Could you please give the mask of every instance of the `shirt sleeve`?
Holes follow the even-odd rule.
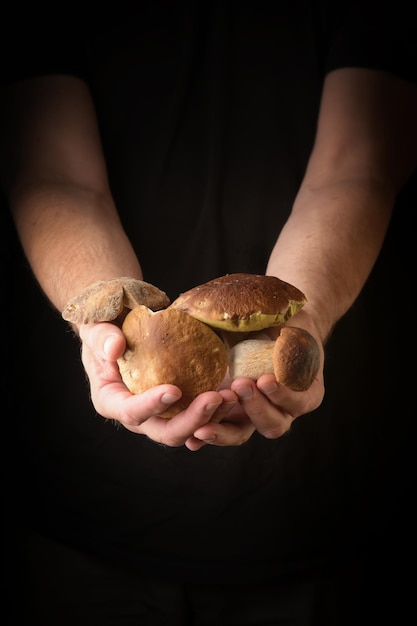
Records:
[[[343,16],[332,15],[333,21],[325,65],[326,73],[342,67],[360,67],[378,70],[391,73],[405,80],[417,83],[417,54],[415,22],[411,10],[412,4],[399,0],[394,3],[384,3],[366,0],[359,1],[354,0]]]
[[[83,32],[84,24],[79,15],[75,17],[68,8],[59,13],[49,8],[47,13],[42,4],[26,5],[24,10],[20,4],[21,13],[19,14],[16,8],[6,10],[4,23],[5,27],[0,46],[1,57],[0,62],[1,80],[5,84],[36,77],[41,75],[68,74],[87,79]]]

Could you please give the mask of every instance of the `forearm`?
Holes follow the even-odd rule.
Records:
[[[277,276],[295,285],[305,293],[307,300],[304,310],[310,313],[324,343],[337,322],[354,303],[370,273],[380,251],[389,222],[394,201],[392,192],[376,183],[351,181],[332,185],[314,186],[304,182],[299,193],[290,216],[277,241],[269,260],[266,273]]]
[[[84,287],[96,281],[123,276],[130,276],[141,280],[142,274],[140,266],[134,251],[123,229],[114,206],[111,196],[98,194],[88,190],[64,185],[40,182],[15,189],[10,195],[10,203],[17,230],[25,253],[36,278],[48,298],[60,312],[69,298],[80,292]]]
[[[7,199],[27,259],[41,287],[53,305],[61,312],[68,300],[89,284],[101,280],[123,276],[142,278],[140,265],[119,219],[109,187],[106,168],[94,106],[88,87],[82,80],[68,76],[45,76],[15,84],[4,90],[0,103],[0,124],[3,141],[0,145],[0,183]]]
[[[417,91],[415,86],[388,75],[363,69],[347,68],[329,73],[325,82],[315,143],[304,179],[288,220],[279,236],[268,263],[267,272],[292,283],[304,292],[308,301],[303,310],[310,312],[324,342],[337,322],[354,303],[365,283],[379,254],[386,234],[397,195],[416,166],[417,160],[417,128],[416,121]]]

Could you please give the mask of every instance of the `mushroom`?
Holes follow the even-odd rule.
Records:
[[[303,307],[306,302],[306,298],[302,292],[292,285],[274,276],[240,273],[234,273],[217,278],[184,292],[171,303],[170,307],[180,309],[211,326],[222,330],[236,332],[255,331],[283,324]]]
[[[177,385],[182,391],[182,397],[159,415],[165,418],[171,418],[188,406],[195,397],[205,391],[216,389],[227,373],[228,363],[226,346],[217,334],[208,326],[180,310],[166,308],[170,301],[165,293],[149,283],[127,277],[96,282],[90,285],[67,303],[62,313],[64,319],[75,324],[84,324],[116,320],[125,310],[129,309],[122,323],[122,331],[126,339],[127,349],[118,362],[122,380],[131,393],[140,393],[151,387],[166,383]]]
[[[82,292],[68,301],[62,312],[63,319],[77,325],[107,321],[113,321],[122,313],[125,308],[132,309],[139,304],[143,304],[153,310],[157,310],[167,307],[170,301],[167,295],[155,286],[146,282],[128,277],[119,278],[100,281],[87,286]]]
[[[75,324],[120,320],[125,309],[129,309],[122,324],[122,331],[126,339],[127,349],[118,362],[122,380],[131,393],[140,393],[156,385],[168,383],[179,386],[183,396],[159,415],[169,419],[186,408],[198,394],[218,388],[229,370],[232,377],[245,376],[256,379],[266,373],[274,373],[278,381],[297,390],[307,389],[317,373],[320,359],[319,349],[314,339],[307,331],[293,327],[282,327],[277,340],[262,340],[251,333],[273,326],[281,326],[303,307],[306,301],[304,294],[295,287],[273,276],[238,273],[222,276],[183,293],[171,304],[165,293],[149,283],[126,277],[93,283],[68,302],[62,314],[64,319]]]
[[[246,376],[255,379],[266,373],[273,373],[279,382],[296,390],[307,390],[317,374],[320,362],[320,351],[317,343],[310,333],[303,329],[283,326],[276,341],[269,339],[261,339],[252,333],[274,326],[281,326],[300,310],[306,302],[306,296],[294,286],[274,276],[239,273],[223,276],[188,290],[171,303],[170,308],[179,309],[214,328],[224,331],[223,336],[229,347],[229,372],[232,378]]]
[[[309,332],[301,328],[290,326],[284,326],[280,329],[280,333],[275,341],[271,339],[246,339],[237,343],[228,351],[229,373],[233,379],[242,376],[257,380],[262,374],[274,374],[277,381],[282,384],[287,386],[296,391],[305,391],[310,387],[316,376],[320,365],[320,351],[317,342]]]
[[[169,308],[155,312],[140,304],[127,314],[122,326],[128,349],[118,361],[120,372],[124,383],[132,393],[140,393],[156,385],[168,383],[178,386],[182,392],[182,397],[158,416],[169,419],[186,408],[196,396],[205,391],[215,390],[223,380],[227,372],[228,364],[227,348],[221,339],[210,327],[179,309]]]

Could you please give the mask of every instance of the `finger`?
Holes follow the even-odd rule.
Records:
[[[153,440],[166,445],[175,447],[182,445],[192,436],[193,432],[204,424],[210,421],[224,400],[218,392],[206,392],[196,398],[187,409],[181,412],[170,419],[166,419],[152,416],[140,426],[138,432],[145,434]]]
[[[122,382],[108,384],[104,386],[96,393],[92,389],[92,398],[94,405],[100,414],[106,417],[114,419],[118,421],[127,428],[135,432],[139,432],[138,427],[150,418],[164,412],[167,408],[180,399],[181,395],[179,388],[172,385],[161,385],[150,389],[140,394],[131,394]]]
[[[222,396],[223,400],[218,409],[216,410],[211,419],[211,422],[221,422],[225,417],[229,415],[232,410],[237,405],[239,400],[236,394],[230,389],[222,389],[218,392]]]
[[[79,331],[80,338],[96,355],[99,358],[115,361],[122,355],[126,348],[126,340],[121,330],[114,324],[104,322],[102,323],[81,325]]]
[[[301,414],[302,410],[301,408],[303,404],[302,397],[303,399],[302,393],[293,391],[289,388],[277,382],[276,378],[272,375],[265,375],[256,380],[256,388],[276,407],[285,407],[285,411],[294,416]]]
[[[257,382],[257,387],[268,399],[273,404],[278,407],[283,408],[295,418],[314,410],[321,404],[324,396],[324,386],[321,381],[323,377],[318,377],[313,383],[309,389],[305,391],[295,391],[277,382],[274,376],[266,375],[259,378]]]
[[[195,433],[185,441],[186,447],[192,451],[196,451],[200,449],[208,443],[214,443],[217,437],[216,430],[212,425],[219,423],[226,419],[229,415],[238,405],[238,397],[230,390],[225,390],[220,392],[223,398],[223,402],[213,414],[207,426],[206,425],[200,428],[198,428],[196,432],[201,433],[203,437],[198,437]],[[207,442],[203,440],[204,435],[206,435],[208,440]]]
[[[239,419],[225,418],[221,423],[212,421],[195,431],[193,438],[191,438],[185,443],[189,449],[196,450],[206,444],[221,446],[239,446],[247,442],[255,431],[255,428],[248,418],[242,412]]]
[[[285,408],[273,404],[258,388],[255,382],[250,379],[244,378],[237,378],[232,384],[232,388],[238,396],[240,403],[256,430],[265,437],[271,439],[277,438],[288,432],[294,419],[294,415]],[[272,384],[271,380],[268,384]]]

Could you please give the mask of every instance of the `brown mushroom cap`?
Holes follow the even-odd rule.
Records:
[[[181,310],[168,308],[155,312],[140,304],[128,313],[121,328],[126,338],[127,349],[124,355],[118,361],[121,377],[131,393],[140,393],[156,385],[168,383],[178,386],[182,391],[182,397],[159,416],[169,419],[186,408],[197,395],[206,391],[215,390],[225,377],[228,365],[226,346],[211,328]]]
[[[215,279],[184,292],[171,303],[171,308],[181,309],[201,321],[214,327],[227,331],[242,332],[260,330],[268,327],[281,325],[301,309],[306,302],[306,297],[300,290],[274,276],[239,273],[225,275]]]
[[[82,292],[67,302],[62,313],[62,318],[77,325],[115,320],[122,312],[124,308],[132,309],[141,303],[154,311],[167,307],[171,301],[165,293],[153,285],[143,281],[127,277],[107,280],[94,283],[85,288]]]
[[[290,326],[286,326],[281,329],[280,334],[277,338],[272,356],[275,376],[278,381],[296,391],[305,391],[311,386],[318,372],[320,364],[320,352],[318,344],[312,335],[304,329]]]

